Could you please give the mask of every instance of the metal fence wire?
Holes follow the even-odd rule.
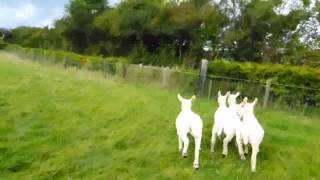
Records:
[[[259,99],[261,108],[268,108],[281,109],[289,111],[293,111],[304,114],[316,115],[320,115],[320,89],[275,83],[269,80],[256,81],[252,80],[229,77],[210,75],[201,76],[200,70],[186,70],[176,67],[171,68],[167,67],[158,67],[139,64],[127,64],[118,62],[100,61],[95,62],[77,61],[70,60],[62,56],[57,57],[41,55],[43,56],[36,56],[32,53],[20,52],[13,52],[22,58],[26,58],[41,62],[62,63],[64,68],[71,68],[86,69],[103,73],[104,77],[115,76],[120,77],[132,83],[138,83],[151,84],[164,89],[172,89],[180,91],[182,93],[194,93],[203,98],[212,99],[216,99],[218,91],[220,91],[224,93],[228,91],[233,92],[241,92],[240,99],[247,97],[251,99],[256,97]]]

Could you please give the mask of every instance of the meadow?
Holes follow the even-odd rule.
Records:
[[[221,156],[221,140],[218,140],[215,154],[209,153],[213,114],[217,106],[216,101],[197,98],[193,105],[193,110],[201,115],[204,123],[204,128],[200,158],[200,169],[196,171],[192,168],[194,144],[191,140],[187,159],[183,159],[178,151],[178,141],[176,136],[175,119],[180,110],[180,104],[176,97],[177,91],[160,89],[150,85],[132,83],[116,77],[110,77],[106,78],[100,73],[74,69],[63,69],[62,65],[40,64],[27,59],[21,59],[12,54],[0,52],[0,179],[179,179],[320,179],[320,118],[303,116],[298,113],[279,110],[268,110],[256,109],[256,115],[265,130],[265,137],[260,149],[257,160],[257,173],[250,173],[250,160],[241,161],[233,142],[229,146],[229,155],[226,159]],[[187,97],[192,94],[182,94]]]

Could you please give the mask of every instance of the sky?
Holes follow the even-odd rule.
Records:
[[[47,26],[52,27],[55,19],[61,18],[64,14],[65,6],[70,0],[0,0],[0,28],[7,28],[11,29],[20,26],[31,26],[42,27]],[[108,0],[109,4],[113,5],[119,2],[119,0]]]

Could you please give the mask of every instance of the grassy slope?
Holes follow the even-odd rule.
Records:
[[[217,145],[217,152],[213,155],[209,153],[209,142],[212,124],[212,114],[216,107],[214,103],[202,99],[195,102],[193,109],[202,116],[204,123],[204,135],[201,156],[201,169],[197,171],[192,170],[193,154],[193,142],[189,149],[189,155],[188,159],[182,159],[178,153],[178,145],[175,130],[175,118],[180,109],[175,92],[165,91],[150,87],[131,85],[118,79],[112,79],[106,80],[96,74],[90,72],[71,70],[64,71],[61,67],[37,64],[29,61],[21,61],[11,55],[0,53],[0,179],[66,179],[70,176],[74,179],[210,179],[246,179],[250,178],[267,179],[313,179],[320,178],[320,146],[319,142],[320,130],[320,119],[313,119],[284,112],[269,111],[267,112],[257,111],[257,115],[265,129],[265,138],[259,155],[256,174],[250,174],[250,160],[240,161],[233,143],[229,145],[229,155],[225,160],[221,156],[221,140]]]

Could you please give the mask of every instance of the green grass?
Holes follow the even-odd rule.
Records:
[[[42,64],[22,60],[10,54],[0,53],[0,179],[177,179],[320,179],[320,123],[319,119],[296,115],[293,113],[281,111],[262,111],[258,109],[256,114],[265,130],[265,137],[257,161],[257,173],[251,174],[249,158],[245,161],[240,160],[233,143],[229,145],[229,155],[225,160],[221,156],[221,141],[217,144],[216,153],[212,155],[209,150],[213,113],[217,107],[215,102],[199,99],[193,105],[194,111],[200,114],[204,122],[204,130],[202,148],[200,156],[200,169],[196,171],[192,169],[193,155],[193,141],[189,149],[189,156],[186,160],[179,155],[175,126],[175,119],[180,109],[180,105],[176,98],[176,92],[163,90],[144,85],[135,85],[116,78],[104,79],[102,75],[98,73],[72,69],[64,70],[62,66]]]

